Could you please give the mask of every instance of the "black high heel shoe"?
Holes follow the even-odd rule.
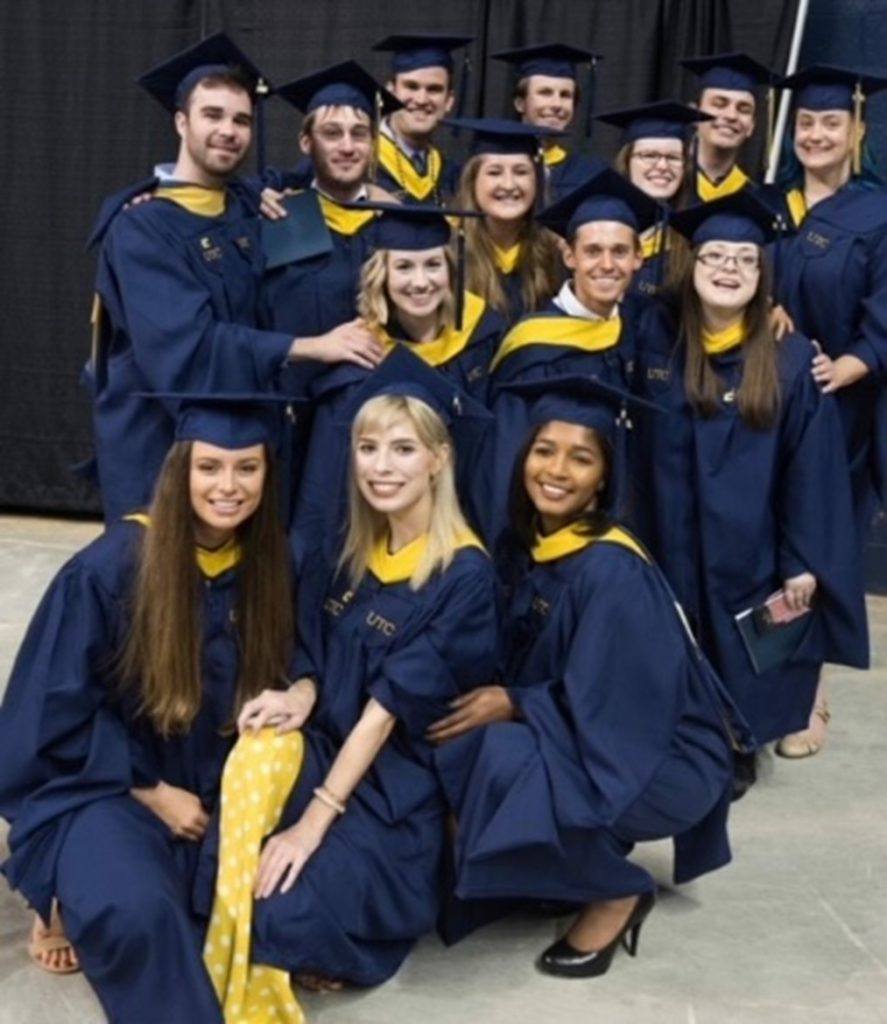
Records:
[[[655,903],[654,893],[648,892],[640,895],[636,904],[624,925],[612,940],[602,949],[585,953],[575,949],[564,939],[559,940],[543,952],[536,963],[542,973],[565,977],[588,978],[606,974],[618,947],[621,943],[631,957],[636,956],[641,926]]]

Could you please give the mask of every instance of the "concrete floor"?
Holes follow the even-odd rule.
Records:
[[[668,844],[651,844],[637,854],[663,884],[658,905],[644,929],[637,960],[619,956],[607,977],[591,981],[554,980],[535,973],[531,962],[564,922],[515,918],[475,935],[453,950],[445,950],[434,936],[424,939],[395,980],[374,991],[303,999],[308,1018],[321,1024],[394,1024],[398,1022],[512,1024],[595,1022],[599,1024],[873,1024],[887,1021],[887,640],[887,598],[869,601],[877,667],[868,673],[832,670],[832,721],[829,746],[821,756],[798,764],[766,757],[760,784],[734,810],[732,831],[735,863],[685,888],[671,886]],[[8,517],[0,519],[0,679],[5,679],[22,632],[46,584],[64,559],[98,532],[94,524]],[[0,1024],[99,1024],[104,1019],[83,977],[54,978],[30,965],[24,946],[31,918],[20,900],[0,883]]]

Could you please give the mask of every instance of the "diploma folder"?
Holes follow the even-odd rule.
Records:
[[[266,259],[266,270],[327,254],[332,250],[333,243],[321,209],[317,194],[311,189],[284,197],[282,202],[288,213],[287,217],[275,221],[263,219],[261,227],[262,244]]]
[[[737,613],[734,618],[755,672],[760,675],[787,662],[796,652],[811,622],[812,609],[808,607],[799,612],[789,610],[786,605],[784,591],[780,590],[769,597],[761,604]]]

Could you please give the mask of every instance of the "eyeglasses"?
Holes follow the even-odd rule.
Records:
[[[678,168],[682,166],[684,162],[684,158],[682,154],[670,154],[654,151],[645,151],[632,152],[631,158],[636,159],[642,164],[647,167],[652,167],[663,160],[669,168]]]
[[[696,260],[711,269],[724,269],[731,260],[741,272],[749,274],[760,269],[760,259],[758,255],[746,252],[734,253],[721,250],[708,250],[696,254]]]

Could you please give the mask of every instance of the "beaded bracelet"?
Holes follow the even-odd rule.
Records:
[[[320,801],[339,815],[343,815],[346,809],[345,804],[334,797],[323,786],[313,789],[313,795]]]

